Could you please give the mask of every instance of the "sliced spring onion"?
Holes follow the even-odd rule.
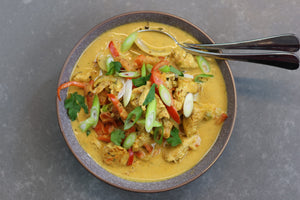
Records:
[[[193,108],[193,95],[192,93],[188,93],[185,98],[183,108],[183,113],[185,117],[189,117],[191,115]]]
[[[153,124],[153,127],[158,127],[162,126],[162,122],[161,124],[160,122],[155,120]],[[138,124],[145,125],[145,119],[140,119],[142,120],[138,120],[136,123]]]
[[[120,99],[124,96],[125,92],[125,84],[124,82],[123,86],[118,94],[117,98]]]
[[[133,111],[129,113],[124,123],[124,130],[130,129],[139,119],[141,116],[143,111],[141,107],[136,107]],[[134,120],[135,121],[131,122],[131,119],[135,116]]]
[[[174,67],[172,66],[170,66],[170,71],[174,73],[175,74],[179,75],[180,76],[184,76],[183,72],[182,72]]]
[[[168,89],[162,84],[159,86],[159,93],[162,100],[167,106],[171,106],[172,100],[172,98],[170,93]]]
[[[126,149],[128,149],[133,145],[135,141],[137,136],[135,132],[133,132],[129,134],[125,139],[123,143],[123,147]]]
[[[154,139],[157,144],[162,144],[163,140],[163,136],[164,130],[163,126],[159,126],[161,127],[156,127],[154,130]]]
[[[149,74],[150,73],[151,73],[153,66],[150,64],[146,64],[146,68]]]
[[[144,62],[141,69],[141,75],[142,77],[146,77],[146,66]]]
[[[153,126],[156,116],[156,100],[155,98],[148,104],[146,112],[145,124],[145,128],[148,133],[152,130]]]
[[[106,60],[106,63],[107,71],[109,71],[110,65],[110,63],[114,61],[113,57],[110,55],[109,55]]]
[[[146,97],[144,102],[143,103],[144,107],[145,106],[147,105],[155,99],[155,90],[156,84],[152,84],[152,85]]]
[[[125,52],[129,50],[133,44],[137,37],[137,32],[134,32],[130,34],[124,41],[121,46],[121,52]]]
[[[132,92],[132,81],[133,80],[129,79],[125,82],[124,86],[125,84],[125,91],[124,95],[123,100],[124,107],[126,107],[128,104],[130,100]]]
[[[162,72],[166,72],[164,73],[170,72],[170,66],[166,65],[163,66],[158,69]]]
[[[210,72],[210,68],[209,64],[205,59],[204,57],[200,56],[196,56],[196,58],[198,65],[203,72],[204,73],[206,74]]]
[[[95,127],[97,125],[99,118],[100,108],[100,104],[99,100],[98,95],[94,95],[93,103],[90,112],[90,117],[84,121],[80,123],[80,129],[84,132],[85,132],[91,127]]]
[[[144,77],[140,77],[135,79],[132,79],[133,83],[136,87],[139,87],[143,85],[146,85],[147,81],[150,79],[151,75],[151,72],[150,74]]]
[[[194,76],[189,74],[184,74],[185,79],[186,78],[189,78],[194,79]]]
[[[202,78],[206,78],[215,77],[211,74],[200,74],[196,76],[195,77],[194,81],[197,82],[204,82],[200,79]]]
[[[130,78],[135,78],[140,76],[139,72],[137,71],[133,72],[121,72],[117,74],[121,77]]]

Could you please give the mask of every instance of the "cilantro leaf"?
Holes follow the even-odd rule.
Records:
[[[122,141],[125,137],[124,131],[123,131],[119,129],[115,129],[111,134],[111,141],[115,144],[119,146],[120,146]]]
[[[85,113],[88,113],[88,109],[86,105],[85,106],[84,96],[77,94],[77,92],[71,94],[70,98],[66,99],[64,102],[64,106],[67,110],[67,112],[69,116],[72,121],[76,120],[77,116],[77,113],[80,111],[81,107],[84,109]]]
[[[116,61],[117,62],[112,61],[114,62],[110,62],[108,70],[106,74],[107,75],[113,75],[117,72],[118,74],[120,71],[122,66],[120,62]]]
[[[143,104],[145,106],[149,104],[155,97],[155,90],[156,84],[155,83],[153,84],[152,85],[149,91]]]
[[[150,74],[144,77],[140,77],[135,79],[132,79],[133,83],[136,87],[139,87],[143,85],[146,85],[148,80],[150,80],[151,74],[150,72]]]
[[[173,127],[171,131],[171,135],[167,140],[168,143],[173,147],[174,147],[182,143],[182,142],[179,136],[179,130],[175,127]]]

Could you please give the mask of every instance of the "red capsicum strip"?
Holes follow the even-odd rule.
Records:
[[[121,103],[120,102],[115,95],[111,94],[106,95],[108,96],[113,104],[120,114],[120,116],[122,120],[126,120],[126,119],[128,115],[127,111],[125,109]]]
[[[109,45],[109,49],[113,57],[114,58],[119,57],[119,53],[113,42],[114,41],[110,41]]]
[[[67,88],[71,86],[76,86],[82,88],[83,88],[87,85],[85,84],[87,83],[75,81],[71,81],[64,83],[59,86],[57,90],[57,96],[59,100],[61,100],[60,93],[61,90]]]
[[[158,88],[161,84],[164,84],[164,82],[162,78],[161,71],[160,73],[159,68],[163,66],[168,64],[168,61],[164,60],[162,60],[162,61],[158,63],[152,68],[150,80],[154,83],[157,84]],[[171,94],[172,101],[172,105],[170,106],[165,105],[167,110],[170,115],[174,120],[176,122],[179,124],[180,124],[180,117],[175,107],[174,106],[172,95]],[[159,95],[157,88],[156,89],[156,93]]]
[[[129,157],[127,162],[127,166],[129,166],[133,164],[134,156],[134,154],[131,148],[129,150],[128,148]]]

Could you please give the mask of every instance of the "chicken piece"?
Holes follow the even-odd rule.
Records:
[[[199,126],[201,126],[201,121],[204,119],[207,109],[202,107],[197,103],[194,103],[193,105],[193,109],[192,113],[190,117],[186,118],[183,119],[183,125],[184,131],[187,137],[189,137],[197,133],[199,129]]]
[[[192,93],[194,94],[198,92],[200,86],[195,82],[191,79],[190,78],[178,77],[178,83],[177,81],[178,86],[175,90],[174,97],[175,102],[174,103],[177,110],[181,110],[183,105],[183,103],[188,92]]]
[[[111,89],[111,92],[109,92],[117,96],[119,92],[120,92],[123,87],[124,83],[124,79],[120,77],[116,77],[116,82],[111,84],[110,86],[109,84],[109,89]]]
[[[151,138],[150,134],[147,133],[143,130],[141,130],[141,132],[137,137],[137,138],[132,147],[132,150],[135,152],[139,151],[144,145],[144,144],[148,143],[146,144],[151,144],[153,143],[153,139]]]
[[[95,70],[91,70],[87,72],[85,72],[81,71],[73,75],[72,80],[82,82],[88,82],[94,79],[94,78],[100,73]]]
[[[130,101],[131,105],[135,107],[142,106],[142,108],[145,112],[146,108],[143,104],[147,96],[151,86],[151,82],[149,80],[146,85],[136,88],[135,87],[132,91],[131,99]]]
[[[114,83],[116,83],[116,78],[112,76],[103,76],[101,77],[95,81],[94,86],[95,87],[93,91],[94,94],[99,94],[101,92],[107,87]]]
[[[167,73],[166,76],[165,86],[169,89],[171,89],[177,87],[177,83],[176,78],[174,73]]]
[[[164,150],[163,154],[163,158],[168,162],[174,162],[176,163],[181,161],[188,151],[189,150],[195,150],[199,145],[200,147],[201,139],[199,135],[192,135],[194,136],[181,138],[182,142],[182,143],[175,147],[168,147]]]
[[[193,56],[189,53],[188,53],[184,50],[181,48],[179,47],[174,49],[171,55],[171,59],[172,57],[177,66],[183,69],[194,68],[198,68],[198,65],[196,61]]]
[[[126,165],[127,162],[129,157],[129,152],[128,154],[127,150],[120,146],[116,145],[112,143],[110,143],[103,147],[102,156],[104,163],[114,166]]]
[[[156,102],[157,100],[156,109],[156,118],[159,119],[165,118],[169,119],[170,117],[170,116],[165,106],[160,98],[157,94],[155,94]]]
[[[163,138],[164,136],[164,138],[168,138],[170,137],[170,133],[172,128],[174,124],[170,119],[164,119],[166,118],[162,119],[163,124],[164,128]]]

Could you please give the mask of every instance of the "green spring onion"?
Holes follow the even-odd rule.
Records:
[[[146,66],[144,62],[141,69],[141,75],[142,77],[146,77]]]
[[[164,73],[170,72],[170,66],[166,65],[163,66],[158,69],[162,72],[166,72]]]
[[[95,127],[97,125],[99,118],[100,109],[100,105],[98,95],[94,95],[93,103],[90,112],[90,117],[84,121],[80,123],[80,129],[84,132],[85,132],[91,127]]]
[[[154,130],[154,139],[157,144],[162,144],[163,140],[163,136],[164,130],[163,126],[159,126],[161,127],[156,127]]]
[[[129,113],[124,123],[124,130],[130,129],[139,119],[141,116],[143,111],[141,107],[136,107],[134,110]],[[135,118],[133,122],[131,122],[131,120],[135,115]]]
[[[156,85],[155,83],[153,84],[152,85],[146,97],[144,102],[143,103],[144,106],[148,105],[151,101],[153,101],[154,98],[155,100],[155,89]]]
[[[155,120],[153,124],[153,127],[158,127],[162,126],[162,122],[161,124],[160,122]],[[145,119],[140,119],[142,120],[138,120],[136,123],[141,125],[145,125]]]
[[[121,46],[121,52],[125,52],[129,50],[133,44],[137,37],[137,32],[134,32],[130,34],[124,41]]]
[[[150,73],[151,73],[153,66],[150,64],[146,64],[146,68],[149,74]]]
[[[198,65],[203,72],[204,73],[206,74],[210,72],[210,68],[209,64],[205,59],[204,57],[200,56],[196,56],[196,58]]]
[[[159,93],[162,100],[167,106],[171,106],[172,100],[171,95],[168,89],[162,84],[159,86]]]
[[[184,76],[183,72],[179,71],[179,70],[172,66],[170,66],[170,71],[178,75],[183,77]]]
[[[123,143],[123,147],[126,149],[128,149],[133,145],[135,141],[137,136],[135,132],[133,132],[129,134],[125,139]]]
[[[195,77],[194,81],[197,82],[204,82],[200,79],[202,78],[206,78],[215,77],[211,74],[200,74],[196,76]]]
[[[118,73],[118,76],[128,78],[135,78],[140,76],[139,72],[137,71],[133,72],[122,72]]]
[[[152,130],[153,126],[156,116],[156,103],[157,103],[155,98],[148,104],[146,112],[145,124],[145,128],[147,132],[150,132]]]
[[[193,110],[193,95],[192,93],[188,93],[185,98],[183,106],[183,113],[185,117],[189,117],[191,114]]]

